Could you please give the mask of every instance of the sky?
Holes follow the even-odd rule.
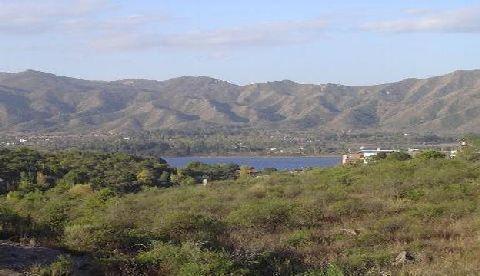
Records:
[[[128,78],[142,78],[162,80],[182,76],[208,76],[240,84],[288,79],[302,83],[339,83],[349,85],[366,85],[390,82],[412,77],[423,78],[447,73],[461,69],[480,69],[480,1],[456,0],[441,1],[421,0],[384,1],[376,0],[241,0],[135,0],[0,0],[0,72],[16,72],[31,69],[62,75],[95,80],[112,80]]]

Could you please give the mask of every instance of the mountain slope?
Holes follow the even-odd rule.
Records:
[[[237,125],[270,128],[331,130],[336,131],[354,130],[363,131],[431,131],[441,133],[480,132],[480,70],[455,72],[447,75],[425,79],[409,79],[389,84],[359,87],[330,84],[322,85],[300,84],[288,80],[241,86],[206,77],[182,77],[164,81],[140,80],[131,79],[109,82],[84,80],[57,76],[50,74],[29,70],[21,73],[0,73],[0,131],[35,132],[53,131],[78,132],[90,130],[113,131],[135,131],[170,128],[190,128]]]

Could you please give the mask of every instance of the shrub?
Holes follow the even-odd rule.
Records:
[[[223,229],[223,225],[211,217],[184,211],[169,211],[158,218],[152,225],[153,233],[166,241],[175,242],[181,242],[190,241],[214,244],[219,235]]]
[[[385,202],[377,200],[368,200],[356,198],[351,198],[343,200],[337,201],[332,204],[327,208],[327,212],[329,216],[336,217],[359,217],[364,214],[372,212],[379,212],[384,206]]]
[[[171,180],[174,184],[184,186],[193,186],[197,184],[197,181],[192,177],[185,175],[179,174],[177,175],[173,175],[171,176]]]
[[[304,201],[295,205],[292,209],[292,222],[295,226],[304,227],[311,227],[320,226],[323,221],[325,217],[325,211],[322,203],[318,201],[308,201],[304,200]]]
[[[438,159],[445,158],[446,156],[444,153],[433,150],[427,150],[417,155],[416,158],[423,159]]]
[[[67,276],[72,274],[73,272],[73,268],[74,264],[72,259],[68,256],[62,255],[58,257],[58,259],[49,266],[49,270],[51,275],[54,276]]]
[[[70,187],[69,194],[70,194],[74,196],[83,197],[94,194],[93,193],[93,190],[89,184],[76,184],[78,185],[74,185],[71,189]]]
[[[345,252],[346,257],[342,260],[340,265],[343,269],[343,272],[347,275],[366,275],[376,270],[379,272],[374,274],[379,274],[380,268],[392,262],[392,254],[388,251],[384,249],[376,247],[373,251],[371,247],[366,248],[354,248],[350,249]]]
[[[304,273],[298,275],[305,276],[344,276],[344,274],[342,270],[337,266],[333,264],[327,264],[325,268],[321,269],[310,270]]]
[[[31,222],[29,219],[23,218],[9,208],[0,205],[0,239],[6,239],[16,237],[14,236],[20,237],[25,235],[31,227]]]
[[[398,161],[403,161],[411,159],[411,157],[408,153],[402,152],[395,152],[388,154],[386,158],[387,160]]]
[[[425,193],[423,189],[415,188],[408,188],[408,189],[401,192],[400,197],[409,199],[415,201],[417,201],[421,199],[425,194]]]
[[[237,226],[250,227],[258,229],[263,229],[269,231],[274,231],[281,226],[287,226],[291,224],[292,212],[293,206],[292,204],[282,200],[270,199],[264,199],[262,200],[248,203],[242,206],[230,213],[227,219],[233,227]]]
[[[295,231],[289,235],[286,241],[286,245],[287,244],[294,247],[299,247],[307,245],[311,243],[312,235],[311,231],[304,229],[303,230],[299,230]]]
[[[70,225],[65,228],[63,238],[63,243],[70,249],[82,252],[93,252],[101,250],[105,245],[105,241],[109,234],[108,232],[92,225]]]
[[[215,252],[202,249],[197,245],[193,243],[185,243],[179,246],[165,243],[156,243],[152,249],[141,253],[136,258],[137,262],[146,266],[154,266],[160,275],[233,275],[235,270],[233,262],[231,262],[229,256],[224,253]]]
[[[70,256],[64,255],[60,255],[54,262],[49,265],[43,266],[36,266],[32,267],[27,275],[48,276],[66,276],[73,275],[74,269],[74,263]]]

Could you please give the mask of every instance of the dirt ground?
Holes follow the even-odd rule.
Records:
[[[4,241],[0,241],[0,276],[8,275],[9,276],[24,275],[23,272],[28,271],[31,267],[41,265],[48,265],[55,261],[60,255],[68,254],[59,250],[44,247],[23,245],[21,244]],[[75,271],[74,275],[89,275],[89,274],[91,268],[88,262],[88,259],[83,257],[74,256],[73,258],[75,265]]]

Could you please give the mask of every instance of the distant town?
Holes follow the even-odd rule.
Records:
[[[459,141],[458,145],[452,145],[441,147],[440,149],[437,147],[430,147],[432,148],[425,147],[421,149],[419,148],[409,148],[406,150],[393,149],[371,148],[361,147],[359,151],[355,152],[351,152],[342,155],[342,164],[346,165],[358,163],[368,163],[381,155],[385,157],[391,154],[396,153],[403,153],[411,157],[414,157],[423,152],[428,151],[437,151],[443,155],[448,158],[455,158],[459,150],[468,146],[467,142],[463,139]]]
[[[187,131],[167,130],[137,133],[95,132],[87,134],[51,133],[31,134],[6,134],[0,135],[0,147],[27,147],[52,150],[59,150],[73,148],[84,150],[105,151],[121,151],[131,154],[158,156],[210,156],[247,155],[270,156],[313,156],[340,155],[347,154],[349,160],[375,155],[379,152],[387,152],[404,151],[413,154],[424,150],[431,149],[447,153],[450,157],[456,149],[460,138],[451,136],[443,137],[431,134],[387,133],[322,133],[311,131],[306,132],[292,131],[266,131],[255,129],[227,130],[191,130]]]

